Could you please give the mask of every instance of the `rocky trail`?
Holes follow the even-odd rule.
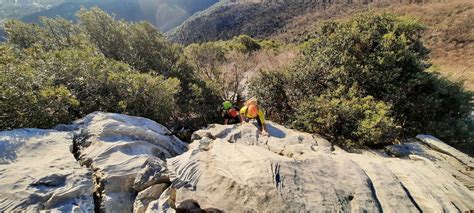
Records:
[[[68,212],[170,212],[178,211],[243,212],[321,211],[340,212],[459,212],[474,210],[474,159],[464,154],[429,135],[419,135],[418,140],[411,143],[390,146],[384,150],[367,150],[360,153],[349,153],[331,144],[322,137],[289,129],[274,123],[268,122],[269,137],[260,136],[252,123],[241,126],[225,125],[212,125],[193,134],[193,142],[189,144],[182,142],[163,126],[147,119],[117,114],[96,112],[70,125],[61,125],[52,130],[22,129],[0,132],[0,213],[18,210],[34,211],[45,210]]]

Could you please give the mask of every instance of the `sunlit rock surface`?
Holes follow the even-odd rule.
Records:
[[[189,144],[182,142],[163,126],[147,119],[117,114],[96,112],[72,124],[57,126],[54,130],[22,129],[0,132],[0,212],[54,210],[65,212],[172,212],[179,211],[274,212],[290,211],[369,212],[462,212],[474,209],[474,188],[473,159],[429,135],[420,135],[414,142],[390,146],[382,150],[366,150],[359,153],[349,153],[335,146],[320,136],[292,130],[268,121],[269,137],[259,135],[255,125],[212,125],[193,134],[193,142]]]
[[[240,127],[232,126],[215,125],[206,130],[197,131],[193,136],[195,140],[190,146],[189,151],[177,157],[168,160],[168,167],[172,183],[176,191],[175,204],[177,208],[189,209],[190,203],[194,204],[193,208],[208,209],[215,209],[232,212],[237,211],[272,211],[292,210],[296,211],[373,212],[419,212],[466,211],[474,208],[474,193],[468,189],[474,181],[471,165],[464,164],[473,160],[465,155],[457,157],[444,151],[440,152],[427,146],[428,143],[417,142],[415,148],[407,148],[408,153],[400,158],[390,157],[383,152],[365,151],[361,154],[348,153],[336,147],[332,149],[330,143],[318,136],[294,131],[273,123],[268,123],[270,137],[264,137],[258,134],[255,125],[245,125]],[[460,153],[442,142],[437,141],[439,147]]]
[[[53,209],[65,212],[79,211],[80,212],[89,212],[94,210],[93,194],[94,188],[91,171],[79,165],[69,149],[72,147],[72,135],[67,132],[61,132],[53,130],[25,129],[0,132],[0,212],[10,212],[14,210],[27,210],[30,212],[34,212],[45,209]]]
[[[71,125],[61,125],[54,130],[24,129],[0,132],[0,211],[25,210],[59,210],[65,212],[77,211],[86,212],[97,210],[112,212],[132,212],[135,206],[143,212],[143,205],[152,201],[154,196],[158,196],[170,185],[165,160],[187,151],[186,144],[174,136],[163,126],[148,119],[117,114],[97,112],[89,115]]]

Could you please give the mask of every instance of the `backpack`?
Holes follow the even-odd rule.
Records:
[[[228,112],[229,116],[234,118],[238,116],[238,113],[236,109],[234,108],[232,108],[228,110]]]

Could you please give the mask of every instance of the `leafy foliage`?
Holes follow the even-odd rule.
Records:
[[[28,24],[18,21],[10,21],[6,23],[6,31],[9,37],[8,44],[2,44],[2,65],[0,71],[7,74],[0,81],[2,87],[1,100],[2,110],[0,114],[3,118],[0,129],[23,127],[49,127],[55,124],[68,122],[94,111],[103,111],[123,113],[150,118],[164,124],[174,125],[181,124],[196,128],[217,118],[214,114],[217,98],[195,74],[192,66],[184,56],[182,48],[167,41],[158,30],[146,22],[130,23],[115,20],[112,16],[98,9],[82,10],[78,13],[79,23],[73,23],[62,18],[53,19],[43,18],[41,24]],[[15,76],[23,76],[24,80]]]
[[[360,98],[353,94],[341,97],[333,97],[330,95],[323,95],[300,102],[296,110],[292,124],[294,127],[322,134],[342,145],[346,147],[355,147],[372,146],[390,144],[398,132],[395,124],[393,120],[390,116],[390,108],[386,103],[379,101],[375,101],[372,96],[368,96]]]
[[[431,133],[450,143],[463,143],[472,142],[472,121],[468,118],[472,108],[469,102],[474,94],[464,91],[461,83],[452,82],[433,73],[424,70],[430,65],[426,63],[428,51],[423,45],[420,38],[424,28],[417,22],[387,14],[377,15],[364,12],[346,21],[332,21],[324,23],[311,39],[302,46],[301,55],[292,66],[286,69],[264,74],[253,82],[253,93],[264,101],[267,106],[279,106],[285,109],[272,115],[278,119],[282,119],[302,130],[320,133],[333,138],[335,142],[347,146],[375,145],[392,141],[398,136],[413,136],[418,133],[425,132]],[[396,125],[401,127],[400,135],[394,130]],[[270,89],[263,89],[266,85]],[[271,94],[276,91],[277,95]]]
[[[249,68],[245,62],[252,53],[262,48],[259,42],[245,35],[241,35],[228,41],[210,42],[199,44],[191,44],[185,48],[185,56],[190,59],[191,64],[193,64],[198,78],[204,82],[214,93],[219,95],[221,101],[228,100],[236,100],[238,96],[241,96],[244,89],[244,86],[242,81],[244,78],[244,74]]]
[[[44,52],[40,49],[29,49],[27,53],[21,53],[15,56],[12,48],[3,44],[1,50],[2,56],[0,69],[4,74],[0,80],[1,96],[1,111],[2,121],[0,125],[1,129],[24,127],[50,127],[59,123],[66,123],[72,120],[97,110],[115,112],[147,117],[160,122],[168,122],[176,105],[174,98],[178,90],[179,82],[175,77],[166,80],[159,76],[152,76],[148,74],[141,74],[130,69],[128,65],[118,62],[112,61],[85,49],[67,49]]]

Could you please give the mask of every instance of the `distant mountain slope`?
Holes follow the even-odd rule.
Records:
[[[57,17],[59,16],[71,20],[76,20],[75,13],[82,8],[80,7],[87,8],[97,6],[102,9],[110,13],[114,13],[118,18],[126,19],[132,21],[136,21],[145,19],[145,15],[140,12],[140,8],[136,0],[124,0],[119,4],[114,0],[107,0],[103,1],[97,0],[93,0],[89,1],[83,1],[65,2],[54,7],[25,16],[20,19],[26,22],[39,22],[40,17],[44,16],[47,17]]]
[[[439,1],[422,1],[432,3],[418,4],[409,4],[409,2],[421,2],[417,1],[402,0],[402,5],[400,1],[382,0],[366,4],[367,1],[355,1],[351,4],[341,1],[325,0],[305,2],[298,0],[288,0],[278,3],[273,3],[269,0],[248,0],[224,4],[211,8],[192,17],[167,35],[173,41],[186,44],[228,39],[241,34],[246,34],[256,38],[271,38],[287,43],[298,43],[304,41],[309,33],[315,31],[318,21],[346,18],[358,12],[371,10],[375,12],[391,12],[416,18],[428,27],[424,37],[425,43],[431,50],[432,62],[440,68],[442,72],[454,79],[466,79],[466,88],[474,91],[474,21],[474,1],[464,0],[453,0],[435,3]]]
[[[229,39],[236,35],[245,34],[250,36],[259,38],[266,37],[274,33],[283,26],[295,16],[304,14],[316,8],[321,7],[321,4],[315,1],[311,1],[304,4],[283,3],[273,4],[249,3],[234,3],[230,2],[214,8],[189,19],[169,34],[169,38],[174,41],[185,44],[208,41]]]
[[[0,0],[0,25],[7,19],[14,18],[20,18],[27,15],[43,10],[50,8],[62,3],[66,0]]]
[[[110,13],[116,14],[118,18],[122,18],[131,21],[137,21],[146,20],[152,23],[162,31],[167,31],[179,25],[190,16],[199,11],[209,7],[219,0],[160,0],[156,1],[152,0],[92,0],[90,1],[84,1],[66,2],[57,6],[41,12],[35,13],[23,18],[24,21],[29,21],[33,22],[38,20],[40,16],[45,16],[50,17],[61,16],[70,19],[75,19],[74,14],[82,7],[88,8],[91,7],[96,6]]]
[[[60,16],[72,20],[76,19],[74,15],[81,7],[88,8],[97,6],[107,12],[116,14],[117,17],[125,19],[129,21],[137,21],[146,20],[154,24],[162,31],[167,31],[179,25],[189,17],[199,11],[204,10],[219,1],[217,0],[7,0],[0,0],[0,25],[5,19],[14,18],[20,18],[24,21],[31,22],[38,22],[41,16],[52,17]]]
[[[407,2],[407,3],[418,2],[437,2],[442,0],[316,0],[312,1],[298,0],[233,0],[225,4],[222,4],[218,7],[210,8],[196,16],[192,17],[174,30],[169,33],[169,38],[174,41],[185,44],[208,41],[229,39],[237,35],[246,34],[258,38],[268,37],[280,31],[285,26],[291,23],[293,18],[300,17],[313,13],[322,11],[335,5],[343,6],[343,8],[367,8],[369,4],[381,4]],[[334,11],[334,15],[339,14],[339,11]]]

